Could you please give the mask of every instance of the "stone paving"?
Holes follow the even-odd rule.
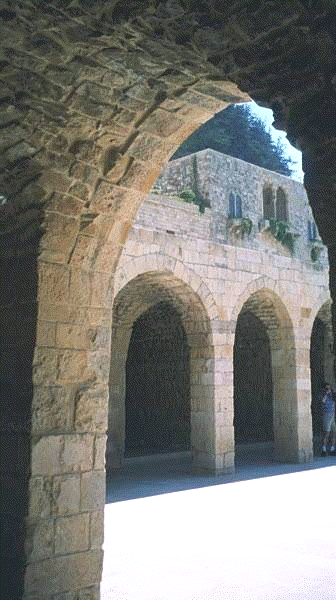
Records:
[[[219,477],[197,476],[188,473],[189,459],[166,459],[154,462],[134,461],[126,466],[123,474],[108,480],[107,504],[105,508],[105,552],[101,600],[336,600],[336,516],[333,510],[336,488],[336,461],[334,457],[316,458],[309,465],[286,465],[273,463],[271,453],[267,449],[262,453],[238,453],[236,474]]]

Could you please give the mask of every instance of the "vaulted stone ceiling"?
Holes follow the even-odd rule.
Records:
[[[174,1],[144,0],[98,2],[56,1],[48,3],[31,0],[16,2],[1,0],[0,7],[2,49],[1,54],[1,223],[7,251],[12,242],[12,231],[16,231],[15,244],[31,240],[45,216],[41,209],[64,212],[79,220],[79,231],[91,225],[103,206],[97,200],[111,183],[122,188],[109,194],[109,218],[130,221],[138,204],[130,190],[146,193],[166,160],[184,138],[226,104],[251,98],[274,109],[276,125],[287,130],[290,140],[304,151],[305,182],[321,235],[329,247],[332,269],[336,268],[335,235],[336,228],[335,171],[336,3],[332,0],[299,1],[279,0],[178,0]],[[63,254],[68,257],[74,244],[72,239]],[[47,218],[46,230],[58,226]],[[127,219],[122,215],[125,207],[129,209]]]

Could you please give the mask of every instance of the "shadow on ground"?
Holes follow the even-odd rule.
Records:
[[[190,453],[184,453],[127,459],[122,469],[108,471],[106,479],[106,504],[181,491],[247,480],[305,471],[336,465],[336,457],[316,457],[310,463],[302,464],[285,464],[275,462],[273,455],[273,444],[255,444],[247,446],[236,447],[236,460],[235,473],[217,476],[205,474],[196,474],[192,472]]]

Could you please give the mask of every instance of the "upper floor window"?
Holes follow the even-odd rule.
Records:
[[[242,202],[241,198],[239,194],[234,194],[232,191],[229,196],[229,217],[232,218],[242,218]]]
[[[314,222],[308,221],[308,240],[314,242],[312,241],[316,241],[317,237],[317,230],[316,225]]]
[[[275,215],[274,212],[274,201],[273,190],[271,186],[265,186],[263,189],[263,215],[264,219],[274,219]]]
[[[276,220],[278,221],[287,222],[288,219],[287,202],[286,194],[285,193],[281,187],[278,187],[276,195]]]

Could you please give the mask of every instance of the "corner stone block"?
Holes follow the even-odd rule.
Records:
[[[55,529],[55,555],[73,553],[87,550],[89,546],[89,513],[81,514],[65,517],[61,517],[56,520]]]
[[[76,431],[80,432],[96,432],[103,433],[107,430],[108,408],[108,392],[105,386],[98,386],[93,388],[83,389],[79,389],[75,397],[75,403],[74,426]]]
[[[26,551],[27,557],[31,560],[38,560],[47,558],[52,556],[53,552],[54,536],[54,521],[51,517],[46,519],[40,519],[36,521],[29,519],[27,522],[27,530]]]
[[[41,600],[63,592],[77,592],[74,598],[79,598],[79,591],[96,584],[99,584],[101,578],[103,554],[102,551],[95,550],[68,555],[40,561],[28,565],[26,570],[25,579],[25,588],[26,594],[35,594]],[[45,595],[48,590],[48,596]]]
[[[89,434],[79,435],[68,435],[64,437],[64,449],[61,457],[62,461],[63,473],[72,473],[82,471],[91,471],[93,464],[93,435]]]
[[[104,539],[104,511],[103,510],[99,511],[95,511],[91,513],[90,518],[90,549],[100,549],[103,543]]]
[[[53,484],[53,501],[54,511],[56,515],[66,515],[78,513],[80,509],[80,476],[76,474],[77,475],[67,475],[54,477]]]
[[[91,471],[93,472],[83,473],[81,479],[81,511],[92,511],[102,509],[105,503],[105,471]]]
[[[106,444],[107,438],[106,434],[101,436],[96,436],[94,447],[94,470],[104,470],[105,468],[105,464]]]
[[[30,478],[29,487],[29,516],[32,518],[45,518],[51,514],[52,486],[51,479],[41,476],[39,476]]]
[[[31,468],[32,476],[37,475],[53,475],[62,473],[61,454],[64,442],[64,437],[59,435],[57,436],[45,436],[36,441],[33,440],[32,445],[32,455]]]

